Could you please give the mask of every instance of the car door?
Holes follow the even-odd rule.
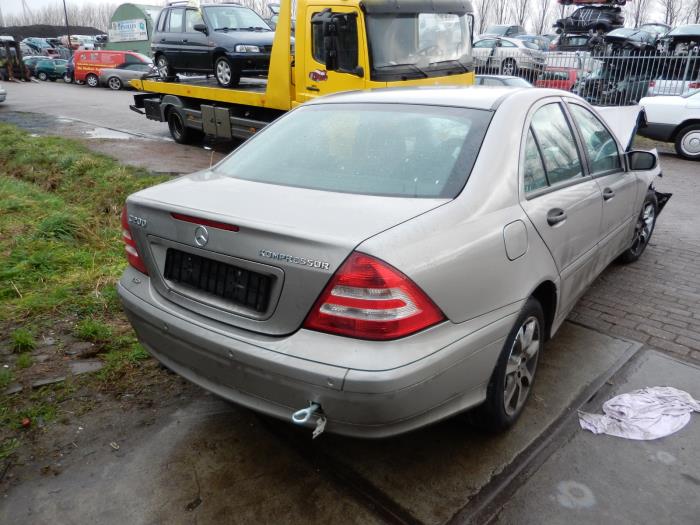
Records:
[[[182,50],[184,35],[183,31],[185,10],[184,8],[172,8],[168,14],[168,20],[166,21],[165,30],[160,36],[160,45],[170,64],[174,69],[182,69],[184,66]]]
[[[562,102],[558,97],[542,101],[533,107],[527,122],[528,130],[524,139],[521,158],[521,206],[551,253],[561,277],[558,315],[565,316],[585,289],[595,276],[602,207],[602,194],[596,180],[586,173],[578,142]]]
[[[195,25],[204,23],[201,13],[195,9],[187,9],[185,16],[185,24],[183,37],[182,54],[182,61],[186,69],[192,71],[211,71],[213,68],[213,57],[210,52],[210,39],[204,32],[194,30]]]
[[[496,44],[496,38],[485,38],[475,42],[472,51],[476,66],[489,67],[494,49]]]
[[[626,171],[620,148],[614,136],[601,120],[588,109],[578,103],[568,102],[568,107],[581,139],[589,172],[598,184],[602,193],[602,209],[601,236],[597,267],[597,272],[601,272],[609,263],[628,247],[631,241],[637,213],[636,205],[638,189],[638,179],[634,172]]]

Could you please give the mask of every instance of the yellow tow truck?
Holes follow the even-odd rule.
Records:
[[[178,143],[189,143],[206,135],[226,139],[246,139],[285,112],[318,96],[344,91],[422,85],[470,85],[474,83],[472,48],[474,20],[473,9],[469,0],[296,0],[296,34],[292,35],[292,0],[282,0],[273,42],[267,79],[244,79],[234,88],[221,88],[209,80],[169,81],[154,79],[131,80],[132,86],[139,90],[131,109],[157,121],[167,122],[172,136]]]

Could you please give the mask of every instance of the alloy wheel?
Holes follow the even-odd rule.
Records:
[[[631,250],[636,254],[640,253],[647,245],[651,237],[655,225],[656,213],[654,205],[652,202],[646,202],[643,210],[638,219],[635,229],[634,239]]]
[[[113,77],[109,79],[108,84],[111,90],[120,90],[122,86],[121,82],[118,78],[114,77]]]
[[[512,416],[521,410],[527,399],[531,390],[537,365],[539,352],[541,345],[541,333],[539,321],[535,316],[527,317],[518,331],[510,351],[505,370],[504,393],[504,409],[507,415]]]
[[[216,67],[216,72],[217,78],[222,85],[228,85],[231,81],[232,75],[230,66],[226,60],[221,59],[217,62]]]

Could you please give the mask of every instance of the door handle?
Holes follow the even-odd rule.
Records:
[[[318,87],[312,86],[308,86],[305,88],[309,91],[320,92],[320,89]]]
[[[183,38],[182,43],[187,43],[188,41],[188,39],[184,39]]]
[[[548,212],[547,217],[547,223],[551,226],[556,226],[556,225],[564,222],[567,218],[566,212],[559,208],[554,208]]]
[[[609,201],[610,200],[615,196],[615,192],[610,188],[605,188],[603,191],[603,197],[605,201]]]

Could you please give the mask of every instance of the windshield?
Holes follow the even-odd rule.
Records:
[[[483,34],[494,35],[505,35],[507,31],[510,26],[504,25],[495,25],[487,27]]]
[[[462,189],[470,173],[491,118],[490,111],[463,108],[386,104],[326,104],[301,107],[271,125],[239,148],[215,168],[215,172],[240,179],[272,184],[328,191],[369,195],[424,198],[455,198]]]
[[[210,6],[205,8],[208,20],[215,30],[220,29],[238,30],[245,29],[258,29],[271,30],[265,21],[256,13],[248,8],[229,6]]]
[[[669,37],[685,35],[700,35],[700,25],[687,25],[681,26],[676,28],[669,32],[667,36]]]
[[[367,14],[367,31],[370,44],[373,80],[392,80],[391,75],[401,71],[404,79],[407,68],[416,78],[443,75],[446,67],[454,72],[466,72],[471,64],[471,43],[468,20],[466,15],[431,13],[410,13],[406,14]]]

